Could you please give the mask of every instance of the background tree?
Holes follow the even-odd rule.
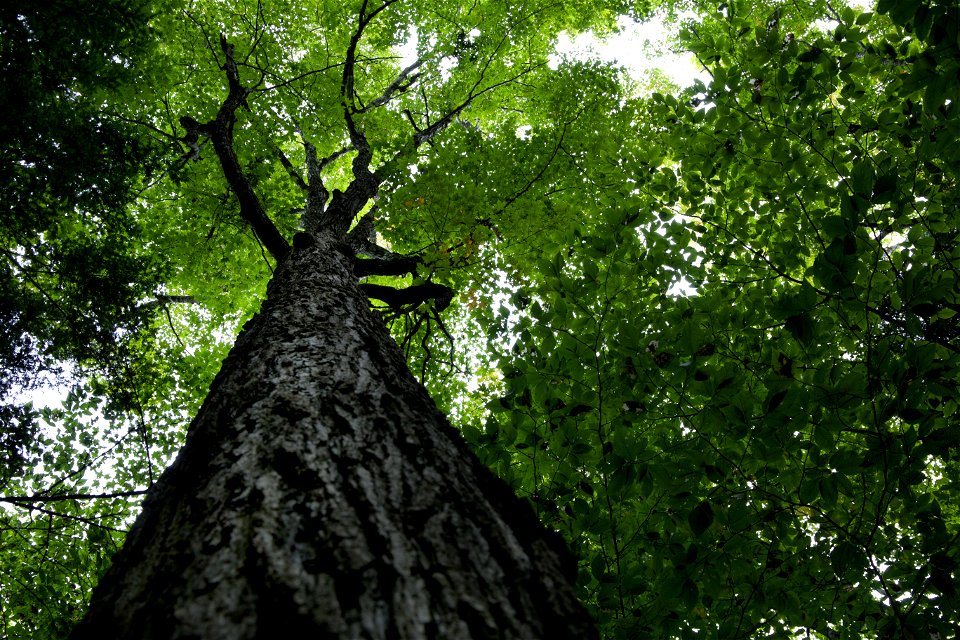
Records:
[[[89,21],[79,23],[80,4],[59,1],[42,7],[7,5],[0,14],[2,37],[3,102],[17,109],[18,118],[5,118],[0,128],[3,156],[0,197],[6,214],[2,223],[3,262],[2,381],[4,396],[17,389],[29,389],[43,370],[56,374],[55,361],[69,359],[82,366],[96,360],[115,363],[119,340],[109,334],[121,326],[135,329],[139,321],[130,310],[157,279],[157,267],[128,246],[138,232],[136,220],[126,210],[134,183],[148,157],[148,148],[131,127],[106,119],[99,110],[105,93],[129,77],[128,65],[142,50],[147,18],[142,3],[101,3]],[[11,452],[4,475],[17,471],[24,444],[33,435],[30,409],[6,403],[3,408],[5,445]]]
[[[488,462],[537,504],[542,518],[568,534],[582,559],[581,586],[611,637],[884,637],[949,637],[957,622],[957,389],[956,116],[957,22],[954,8],[881,2],[882,15],[820,5],[782,5],[759,14],[753,5],[728,3],[690,24],[681,39],[712,74],[709,85],[697,84],[678,96],[657,94],[624,106],[622,115],[647,142],[641,154],[617,148],[607,157],[621,159],[623,191],[609,210],[590,217],[590,227],[570,231],[498,315],[511,330],[500,343],[514,348],[500,356],[508,394],[489,404],[492,416],[463,431]]]
[[[75,422],[62,424],[59,432],[42,429],[41,413],[28,402],[29,392],[70,376],[94,376],[100,380],[101,402],[116,412],[134,405],[128,390],[137,368],[131,366],[131,341],[149,340],[142,303],[160,294],[161,264],[141,243],[142,224],[128,208],[139,186],[139,176],[157,166],[157,154],[140,130],[106,115],[106,104],[117,87],[134,79],[132,67],[149,48],[148,12],[143,2],[102,2],[92,6],[71,0],[45,3],[5,3],[0,12],[0,98],[7,110],[0,127],[0,307],[0,495],[23,498],[25,485],[60,492],[93,462],[86,446],[73,448],[77,438],[89,445],[95,436]],[[92,521],[111,527],[110,506],[102,505],[83,511],[68,503],[47,503],[37,499],[0,511],[0,543],[3,634],[30,636],[41,628],[61,637],[71,627],[102,559],[97,551],[76,544]]]

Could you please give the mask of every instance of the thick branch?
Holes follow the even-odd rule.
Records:
[[[454,292],[448,287],[436,283],[428,282],[401,289],[397,289],[388,286],[363,283],[358,286],[367,297],[376,299],[386,303],[391,307],[417,306],[430,299],[436,300],[435,306],[438,311],[442,311],[448,307],[452,300]]]
[[[378,207],[375,205],[360,219],[354,227],[347,235],[346,242],[356,251],[361,251],[368,244],[375,242],[376,232],[374,224],[374,220]]]
[[[416,270],[421,261],[420,257],[412,256],[399,256],[395,258],[376,258],[356,259],[353,264],[353,273],[360,278],[373,275],[390,276],[399,276],[409,274],[416,275]]]
[[[354,179],[345,191],[335,191],[329,207],[324,213],[321,220],[321,227],[330,229],[336,234],[341,235],[345,234],[350,224],[368,201],[375,197],[382,179],[371,172],[372,150],[365,136],[353,119],[353,115],[360,112],[356,106],[356,97],[354,85],[357,48],[365,29],[376,15],[398,0],[385,0],[380,7],[367,14],[367,0],[364,0],[359,12],[357,28],[351,39],[346,52],[341,87],[341,102],[344,118],[352,145],[357,154],[352,163]]]
[[[366,27],[377,14],[396,0],[387,0],[377,9],[366,15],[367,0],[364,0],[359,13],[357,28],[351,39],[346,52],[341,87],[341,101],[345,121],[351,141],[357,152],[357,156],[354,160],[353,167],[354,176],[359,180],[364,179],[369,173],[369,166],[372,159],[372,152],[365,136],[358,128],[353,118],[354,113],[360,113],[356,106],[355,77],[355,70],[357,47]]]
[[[307,168],[307,196],[305,212],[302,219],[305,231],[312,233],[318,229],[322,221],[322,214],[326,203],[329,197],[329,193],[322,181],[320,164],[318,160],[315,146],[302,136]]]
[[[327,166],[353,149],[352,144],[322,159],[318,159],[316,148],[306,137],[297,123],[296,130],[300,137],[304,147],[307,172],[307,182],[301,180],[302,188],[307,194],[306,206],[301,220],[304,230],[309,233],[314,233],[324,226],[324,208],[330,196],[322,178],[322,170]]]
[[[352,250],[355,255],[362,255],[387,261],[396,260],[403,260],[408,257],[400,255],[380,246],[376,242],[376,233],[374,220],[378,207],[375,205],[360,219],[347,235],[346,243]],[[368,275],[372,275],[379,272],[371,271]],[[379,275],[393,275],[385,272]]]

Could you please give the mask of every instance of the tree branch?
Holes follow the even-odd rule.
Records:
[[[235,112],[241,106],[249,110],[246,98],[249,92],[241,84],[236,62],[234,58],[234,47],[222,33],[220,42],[226,61],[221,67],[227,76],[229,91],[214,120],[202,124],[189,117],[180,118],[190,137],[202,135],[209,137],[212,141],[226,180],[239,199],[241,217],[250,225],[254,233],[278,263],[283,261],[290,252],[290,246],[266,213],[249,180],[243,171],[233,145],[233,126],[236,118]]]
[[[422,74],[409,75],[425,63],[424,59],[419,59],[401,71],[397,78],[384,90],[383,94],[361,109],[356,113],[362,113],[386,104],[396,92],[403,92],[410,88]]]
[[[446,128],[457,119],[460,114],[469,107],[475,99],[488,92],[515,81],[532,71],[535,67],[524,69],[515,75],[511,77],[477,90],[483,80],[483,74],[491,62],[489,60],[482,70],[480,76],[474,84],[465,100],[461,104],[449,111],[438,120],[422,129],[417,126],[409,110],[404,110],[404,114],[410,122],[414,130],[412,149],[416,150]],[[399,151],[376,172],[376,177],[382,183],[395,166],[411,151],[409,147]]]
[[[199,304],[198,300],[191,296],[185,295],[158,295],[156,299],[144,303],[138,306],[143,309],[149,309],[161,306],[166,306],[171,303],[192,304]]]
[[[347,235],[346,240],[347,244],[353,248],[355,252],[362,251],[366,246],[375,242],[376,232],[374,222],[375,216],[378,208],[375,204],[357,223],[354,227]]]
[[[358,45],[365,29],[378,14],[398,0],[386,0],[377,8],[368,14],[367,9],[368,1],[364,0],[359,12],[357,29],[352,36],[346,52],[341,87],[341,104],[351,143],[357,154],[352,163],[353,179],[345,191],[335,191],[328,208],[322,215],[319,227],[331,229],[336,235],[346,234],[350,224],[370,199],[375,197],[382,179],[371,172],[372,150],[366,137],[357,126],[353,116],[361,111],[356,108],[355,71]]]
[[[320,163],[317,158],[316,147],[304,137],[301,131],[301,137],[305,151],[307,171],[307,194],[305,211],[301,219],[304,230],[309,233],[313,233],[322,226],[324,206],[329,198],[329,192],[323,183]]]
[[[308,186],[300,173],[281,149],[277,148],[275,152],[281,164],[299,188],[303,191],[308,191]]]
[[[502,235],[497,227],[493,224],[493,218],[502,214],[509,207],[526,193],[542,178],[546,171],[554,161],[562,147],[567,130],[569,124],[564,124],[558,141],[553,151],[550,156],[540,169],[536,175],[528,180],[525,186],[513,195],[506,199],[502,207],[490,216],[478,220],[478,223],[492,231],[496,236],[498,240],[502,240]]]
[[[436,283],[428,282],[401,289],[397,289],[389,286],[363,283],[358,286],[367,297],[376,299],[386,303],[391,307],[396,308],[408,306],[416,307],[428,300],[432,299],[436,300],[435,307],[438,312],[447,308],[453,299],[454,291],[448,287]]]
[[[495,83],[476,92],[472,89],[466,100],[434,123],[416,134],[414,137],[414,146],[418,147],[432,138],[452,123],[457,116],[470,106],[473,100],[482,95],[497,88],[513,82],[530,72],[533,69],[526,69],[515,75],[500,82]],[[480,81],[474,85],[474,90],[478,86]]]
[[[393,258],[374,258],[356,259],[353,264],[353,273],[358,277],[364,277],[373,275],[390,276],[401,276],[409,274],[416,276],[416,270],[422,260],[416,256],[397,256]]]

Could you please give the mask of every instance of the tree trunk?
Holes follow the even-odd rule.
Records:
[[[191,426],[184,449],[150,493],[124,547],[96,590],[88,616],[74,632],[73,640],[113,638],[149,639],[194,638],[232,640],[281,637],[287,633],[319,638],[596,638],[593,624],[572,593],[575,568],[557,534],[543,529],[530,508],[479,463],[409,372],[400,351],[355,285],[349,248],[321,235],[312,246],[296,249],[277,270],[260,313],[245,326]]]

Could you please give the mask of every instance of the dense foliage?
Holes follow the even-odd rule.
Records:
[[[112,528],[116,523],[100,517],[114,510],[108,505],[60,503],[56,509],[38,499],[31,510],[19,508],[15,498],[82,486],[71,479],[92,465],[104,443],[96,442],[96,432],[72,418],[47,429],[28,393],[68,376],[88,376],[99,381],[99,403],[116,411],[131,410],[131,349],[150,336],[144,329],[149,308],[143,305],[162,288],[163,267],[143,243],[142,224],[128,207],[145,173],[157,164],[157,155],[139,128],[110,116],[115,89],[136,79],[132,66],[150,49],[148,18],[143,2],[85,2],[62,0],[45,3],[7,2],[0,11],[0,100],[7,114],[0,122],[0,337],[0,488],[5,504],[0,516],[0,594],[3,636],[29,637],[35,628],[60,637],[71,627],[104,558],[92,541],[108,539],[101,526]]]
[[[22,463],[0,476],[0,620],[7,638],[63,637],[158,467],[167,463],[239,323],[255,310],[272,267],[211,147],[190,134],[189,119],[212,119],[228,96],[230,55],[248,92],[231,125],[237,158],[276,227],[289,241],[300,222],[313,154],[331,192],[347,185],[361,130],[384,181],[372,218],[379,249],[418,258],[414,275],[371,278],[367,284],[440,284],[457,292],[451,304],[377,304],[418,373],[482,459],[532,502],[544,523],[564,533],[580,560],[580,591],[607,637],[949,638],[959,624],[960,472],[957,177],[960,166],[960,12],[952,3],[884,0],[872,11],[823,2],[670,6],[677,47],[694,55],[709,77],[681,88],[631,78],[607,62],[550,58],[560,31],[610,31],[621,13],[645,18],[650,7],[620,3],[408,2],[171,3],[115,22],[118,32],[83,34],[75,21],[51,22],[50,44],[24,30],[37,21],[25,8],[3,14],[3,70],[19,77],[26,127],[3,126],[3,203],[16,214],[3,223],[3,337],[7,389],[60,361],[81,371],[64,407],[45,411],[45,426],[11,436]],[[116,78],[81,56],[73,73],[63,61],[94,42],[119,66]],[[154,41],[130,71],[130,36],[149,27]],[[149,156],[163,159],[138,178],[148,187],[132,200],[135,169]],[[357,53],[348,88],[343,66],[352,46]],[[381,5],[360,39],[356,23]]]
[[[0,224],[0,391],[5,395],[48,379],[41,372],[55,376],[63,359],[85,367],[97,360],[99,370],[115,366],[121,345],[117,330],[135,331],[140,321],[133,307],[158,280],[158,269],[138,246],[138,223],[125,208],[137,179],[151,155],[136,129],[106,117],[102,111],[108,91],[130,78],[130,61],[144,50],[147,17],[138,3],[100,3],[92,13],[82,3],[66,1],[43,5],[7,6],[0,13],[0,30],[2,34],[0,100],[18,115],[0,121],[0,205],[5,213]],[[34,435],[36,414],[13,397],[0,406],[1,443],[9,453],[0,475],[4,479],[23,459],[25,443]],[[83,12],[91,19],[77,21]]]
[[[791,637],[801,629],[822,637],[953,637],[958,618],[957,407],[958,342],[957,227],[957,12],[951,8],[890,6],[891,18],[847,9],[829,13],[831,23],[816,28],[815,14],[784,6],[760,15],[749,6],[732,3],[688,26],[683,41],[711,73],[710,84],[627,104],[621,116],[649,140],[642,153],[615,147],[596,151],[590,161],[619,166],[623,191],[589,224],[559,236],[555,252],[499,312],[517,341],[500,360],[510,393],[491,405],[486,426],[465,430],[487,460],[535,500],[545,520],[570,535],[583,561],[582,585],[611,636]]]

